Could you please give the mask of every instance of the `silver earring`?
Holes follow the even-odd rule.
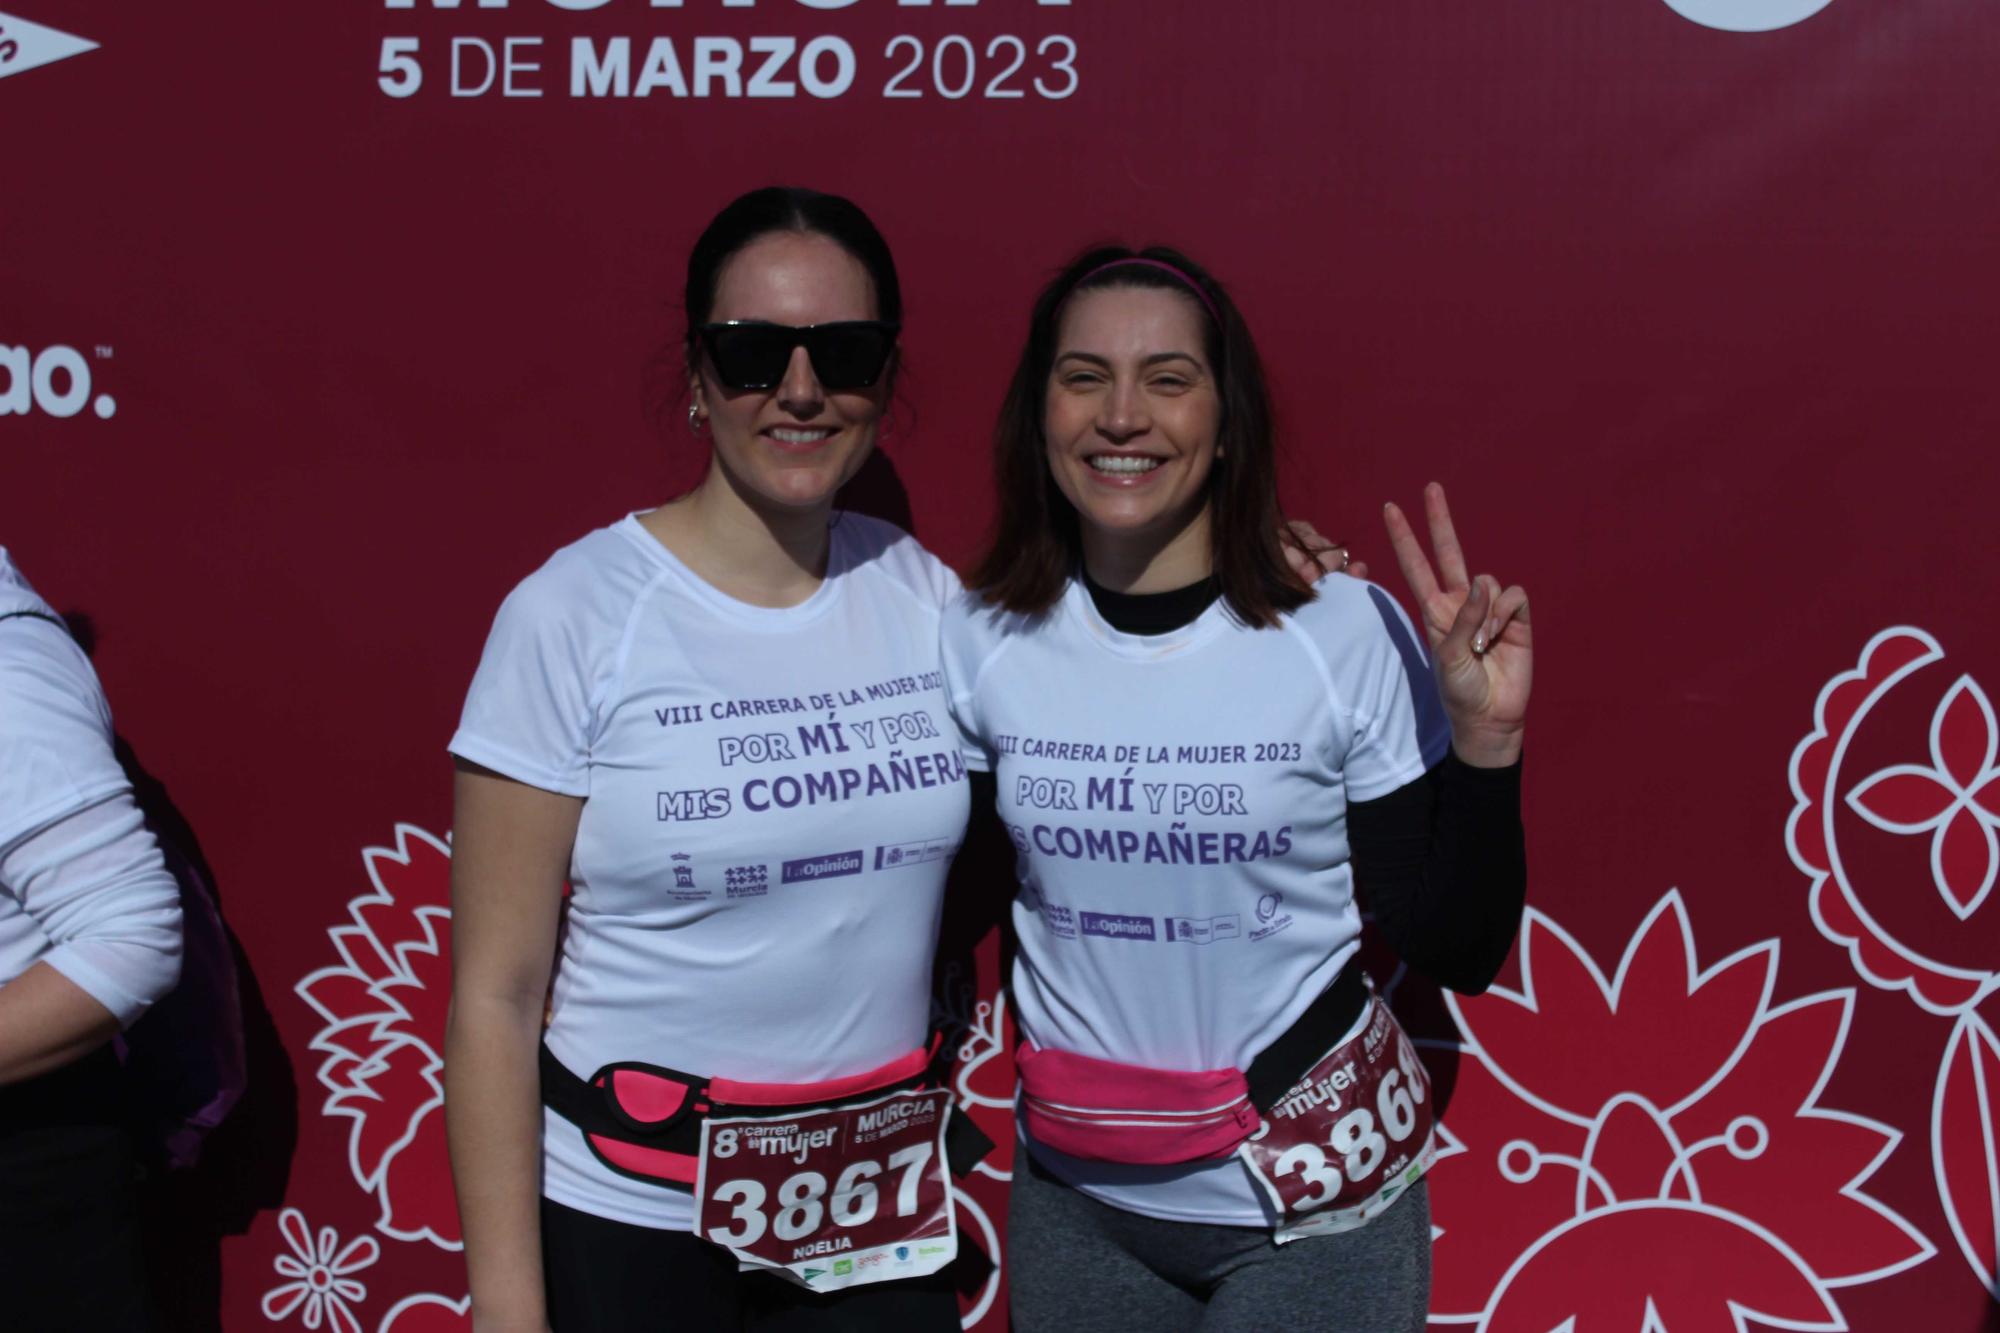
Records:
[[[691,433],[697,436],[702,434],[702,425],[705,419],[700,413],[698,405],[691,402],[688,407],[687,412],[688,427]]]

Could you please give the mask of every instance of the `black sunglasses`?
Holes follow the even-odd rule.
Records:
[[[734,321],[702,325],[698,333],[719,381],[732,391],[771,390],[783,380],[794,347],[805,346],[819,384],[831,391],[848,391],[872,387],[880,378],[893,351],[900,325],[892,321],[849,321],[797,327],[761,322]]]

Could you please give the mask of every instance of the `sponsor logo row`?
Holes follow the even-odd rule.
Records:
[[[1254,943],[1282,931],[1294,923],[1294,916],[1283,909],[1283,893],[1274,890],[1260,897],[1247,933],[1241,914],[1233,913],[1206,917],[1138,915],[1079,910],[1047,901],[1031,891],[1026,897],[1037,908],[1046,929],[1059,938],[1074,939],[1084,936],[1121,940],[1207,945],[1246,938]]]
[[[858,1268],[863,1270],[890,1262],[900,1267],[913,1263],[916,1257],[929,1257],[945,1252],[947,1246],[932,1243],[914,1245],[900,1244],[893,1247],[893,1258],[886,1248],[847,1258],[833,1259],[830,1269],[805,1266],[800,1274],[807,1283],[830,1272],[837,1277],[850,1276]]]
[[[799,884],[858,875],[870,867],[871,859],[866,849],[858,848],[782,861],[776,868],[779,884]],[[933,838],[898,844],[877,845],[872,849],[872,869],[893,869],[947,860],[956,852],[958,844],[947,838]],[[670,853],[672,882],[668,887],[669,895],[677,901],[703,901],[713,896],[713,874],[698,871],[689,853]],[[722,889],[728,899],[763,897],[769,890],[773,867],[760,863],[729,865],[722,872]]]

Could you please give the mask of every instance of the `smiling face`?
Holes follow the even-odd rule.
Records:
[[[695,409],[711,428],[715,464],[750,507],[795,510],[830,506],[835,493],[859,468],[872,448],[894,369],[869,389],[831,393],[819,383],[805,348],[794,348],[783,379],[774,389],[737,391],[722,385],[704,353],[691,385]],[[751,321],[797,326],[875,319],[879,314],[875,286],[862,263],[833,240],[819,234],[786,231],[759,236],[730,258],[721,270],[708,322]]]
[[[1085,555],[1094,577],[1106,580],[1113,565],[1135,592],[1169,588],[1197,580],[1209,573],[1207,482],[1215,457],[1222,410],[1219,388],[1205,352],[1205,313],[1192,295],[1155,287],[1110,287],[1082,291],[1069,300],[1062,317],[1045,401],[1044,432],[1050,474],[1081,518]]]

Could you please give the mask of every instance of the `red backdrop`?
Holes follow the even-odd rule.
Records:
[[[855,196],[893,240],[909,294],[906,401],[866,495],[956,563],[972,554],[988,506],[984,444],[1032,289],[1076,246],[1108,236],[1179,244],[1229,280],[1259,334],[1281,401],[1289,503],[1390,573],[1377,508],[1445,479],[1475,562],[1532,588],[1543,657],[1528,780],[1533,914],[1499,990],[1447,1005],[1411,980],[1396,995],[1446,1090],[1450,1154],[1435,1168],[1436,1322],[1502,1329],[1995,1328],[2000,983],[1998,631],[1986,606],[2000,406],[1992,219],[2000,213],[2000,14],[1962,0],[1423,0],[1371,7],[1278,0],[545,0],[290,4],[0,0],[0,538],[55,603],[88,614],[121,730],[199,840],[247,963],[256,1085],[198,1173],[164,1190],[162,1262],[186,1321],[416,1332],[461,1327],[464,1284],[436,1111],[449,803],[444,744],[499,597],[558,544],[686,484],[700,460],[686,434],[647,416],[647,364],[673,336],[679,262],[708,215],[742,188],[795,180]],[[953,983],[979,1116],[1003,1132],[1010,1087],[991,945]],[[1005,1180],[974,1181],[966,1233],[990,1245]],[[1001,1327],[992,1281],[967,1306]]]

